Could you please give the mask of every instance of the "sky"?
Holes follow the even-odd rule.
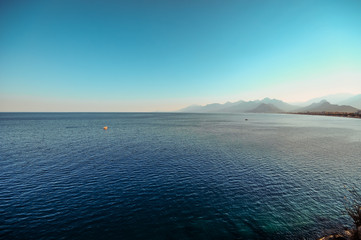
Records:
[[[252,0],[131,0],[127,1],[61,0],[0,0],[0,111],[72,112],[173,111],[192,104],[261,99],[266,97],[275,98],[289,102],[299,102],[330,94],[342,93],[361,94],[361,0],[305,0],[301,1],[277,0],[270,1]]]

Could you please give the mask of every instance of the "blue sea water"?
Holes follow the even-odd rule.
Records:
[[[361,186],[361,120],[335,117],[270,114],[197,114],[175,113],[0,113],[0,239],[267,239],[314,239],[324,234],[326,230],[350,224],[351,220],[344,213],[344,197],[347,192],[343,186]],[[109,126],[108,130],[103,130],[103,126]]]

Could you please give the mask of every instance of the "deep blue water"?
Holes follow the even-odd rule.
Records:
[[[361,120],[335,117],[261,114],[195,114],[169,113],[0,113],[0,239],[267,239],[314,239],[324,233],[323,229],[330,229],[352,223],[344,213],[345,186],[357,186],[361,184]],[[106,132],[103,126],[110,126]]]

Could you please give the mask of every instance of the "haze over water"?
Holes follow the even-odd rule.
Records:
[[[0,238],[7,239],[297,239],[306,238],[313,239],[323,234],[323,230],[350,224],[350,219],[344,215],[343,197],[346,193],[343,185],[358,185],[361,181],[361,125],[359,119],[336,118],[331,117],[272,114],[201,114],[159,113],[0,113]],[[106,131],[102,130],[105,125],[110,128]]]

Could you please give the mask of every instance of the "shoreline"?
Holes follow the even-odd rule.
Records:
[[[328,116],[335,117],[353,118],[361,119],[361,113],[359,112],[354,113],[338,112],[300,112],[298,113],[286,113],[289,114],[308,115]]]

